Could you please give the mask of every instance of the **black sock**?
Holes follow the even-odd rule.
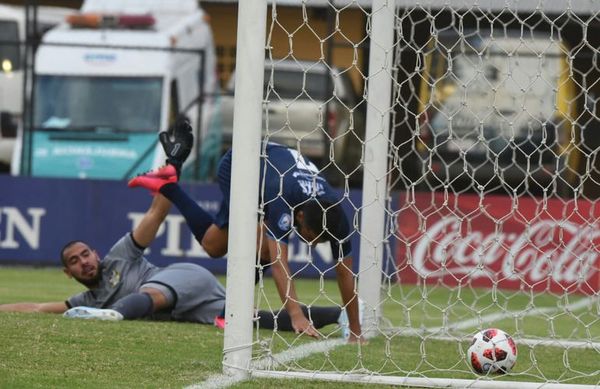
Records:
[[[339,317],[341,312],[341,308],[336,306],[326,307],[319,307],[315,306],[310,308],[310,314],[306,306],[301,306],[302,311],[307,318],[313,322],[313,326],[317,329],[321,328],[327,325],[337,323]],[[258,311],[259,323],[259,328],[266,329],[274,329],[275,325],[275,321],[274,314],[270,311]],[[290,316],[286,310],[281,310],[278,315],[277,320],[277,328],[281,331],[293,331],[293,329]]]
[[[212,225],[214,220],[212,216],[203,209],[183,191],[179,185],[175,184],[167,184],[161,187],[160,192],[176,206],[186,221],[197,241],[201,243],[203,237],[208,228]]]
[[[113,309],[122,314],[125,320],[132,320],[142,318],[149,316],[153,313],[153,302],[151,296],[145,293],[134,293],[121,298],[109,308]]]

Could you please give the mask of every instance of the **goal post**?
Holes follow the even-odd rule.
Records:
[[[240,2],[237,53],[234,137],[234,172],[232,179],[230,248],[227,281],[227,322],[224,344],[223,372],[236,378],[287,378],[426,387],[521,388],[591,388],[600,385],[600,207],[596,204],[600,194],[600,68],[597,63],[600,44],[600,0],[586,2],[523,0],[519,2],[378,0],[271,1]],[[288,203],[291,213],[278,222],[288,228],[298,206],[284,194],[283,182],[292,174],[303,174],[312,180],[303,188],[314,195],[318,175],[334,174],[340,204],[350,220],[351,234],[339,238],[339,246],[351,239],[356,287],[362,305],[362,329],[368,344],[347,343],[337,319],[318,329],[321,339],[315,340],[290,331],[284,323],[281,298],[267,268],[256,264],[256,221],[262,222],[271,203]],[[316,308],[325,306],[345,312],[335,279],[343,255],[324,244],[312,245],[292,233],[285,248],[298,299],[314,324]],[[504,375],[483,374],[478,353],[471,351],[473,335],[497,327],[508,335],[516,365]],[[281,191],[265,201],[265,182],[259,182],[259,160],[268,169],[273,166],[265,150],[268,142],[286,143],[296,159],[300,151],[316,163],[295,159],[295,167],[275,169]],[[279,323],[267,330],[253,314],[256,308],[270,313]],[[500,364],[503,348],[492,346],[480,354]],[[306,167],[307,174],[293,171],[299,165]],[[360,93],[350,97],[348,84]],[[297,298],[290,290],[284,299]],[[256,268],[260,279],[253,283]]]
[[[252,354],[252,325],[254,297],[253,283],[255,266],[257,205],[259,190],[259,164],[262,108],[264,49],[267,4],[266,0],[240,2],[238,10],[238,29],[237,74],[235,95],[233,149],[238,151],[232,155],[231,193],[244,193],[231,201],[230,211],[231,219],[229,234],[229,239],[236,244],[229,244],[227,270],[225,326],[223,366],[224,373],[232,377],[247,378]]]
[[[364,305],[362,329],[365,337],[371,337],[380,333],[379,324],[381,313],[380,299],[382,278],[384,247],[384,229],[388,206],[388,151],[390,135],[391,110],[393,75],[395,4],[395,0],[374,0],[372,5],[371,38],[369,65],[369,74],[367,78],[367,94],[366,129],[364,141],[363,184],[362,188],[363,198],[361,210],[361,231],[358,294]]]

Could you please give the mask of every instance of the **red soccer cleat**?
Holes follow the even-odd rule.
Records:
[[[132,188],[135,187],[142,187],[150,190],[152,194],[158,193],[161,187],[169,183],[175,183],[178,181],[177,174],[175,167],[169,164],[137,176],[132,179],[128,182],[128,187]]]
[[[214,326],[220,329],[224,329],[225,327],[225,318],[221,316],[216,316],[213,323],[214,323]]]

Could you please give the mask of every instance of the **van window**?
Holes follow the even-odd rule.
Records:
[[[0,70],[5,71],[14,71],[20,69],[21,65],[19,50],[18,24],[14,21],[0,20],[0,42],[7,42],[5,43],[0,43]],[[14,42],[14,44],[8,43],[9,42]]]
[[[321,72],[305,72],[299,69],[283,69],[275,67],[273,74],[270,67],[266,67],[264,75],[264,95],[270,94],[282,99],[294,99],[298,98],[302,99],[327,100],[333,95],[334,82],[331,78],[328,84],[326,74]],[[233,75],[228,82],[227,89],[228,94],[233,94],[235,87],[235,76]],[[347,91],[338,91],[338,95],[344,95],[353,90],[350,84],[345,84],[344,88],[348,87]],[[273,76],[272,83],[270,77]]]
[[[105,129],[119,131],[157,131],[160,127],[162,84],[162,78],[130,77],[80,77],[58,76],[39,76],[36,80],[36,86],[34,123],[36,128],[44,128],[80,130],[94,130]]]
[[[282,70],[276,68],[273,74],[273,83],[272,88],[279,97],[285,99],[293,99],[297,97],[308,99],[309,98],[316,100],[326,100],[333,94],[333,81],[330,80],[328,85],[325,73],[305,72],[294,70]],[[266,68],[264,78],[265,90],[270,81],[271,75],[271,70]],[[329,85],[330,91],[326,90]],[[305,92],[302,94],[303,88]]]

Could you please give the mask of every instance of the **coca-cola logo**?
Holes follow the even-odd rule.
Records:
[[[596,271],[600,245],[600,231],[596,224],[579,224],[561,220],[540,220],[526,224],[521,232],[503,232],[501,228],[486,232],[473,229],[473,223],[467,223],[454,216],[447,216],[436,221],[424,231],[420,238],[406,249],[411,251],[407,259],[412,268],[419,276],[430,279],[450,276],[474,279],[485,278],[502,282],[520,280],[532,284],[549,278],[558,283],[565,285],[577,284],[587,281]]]

